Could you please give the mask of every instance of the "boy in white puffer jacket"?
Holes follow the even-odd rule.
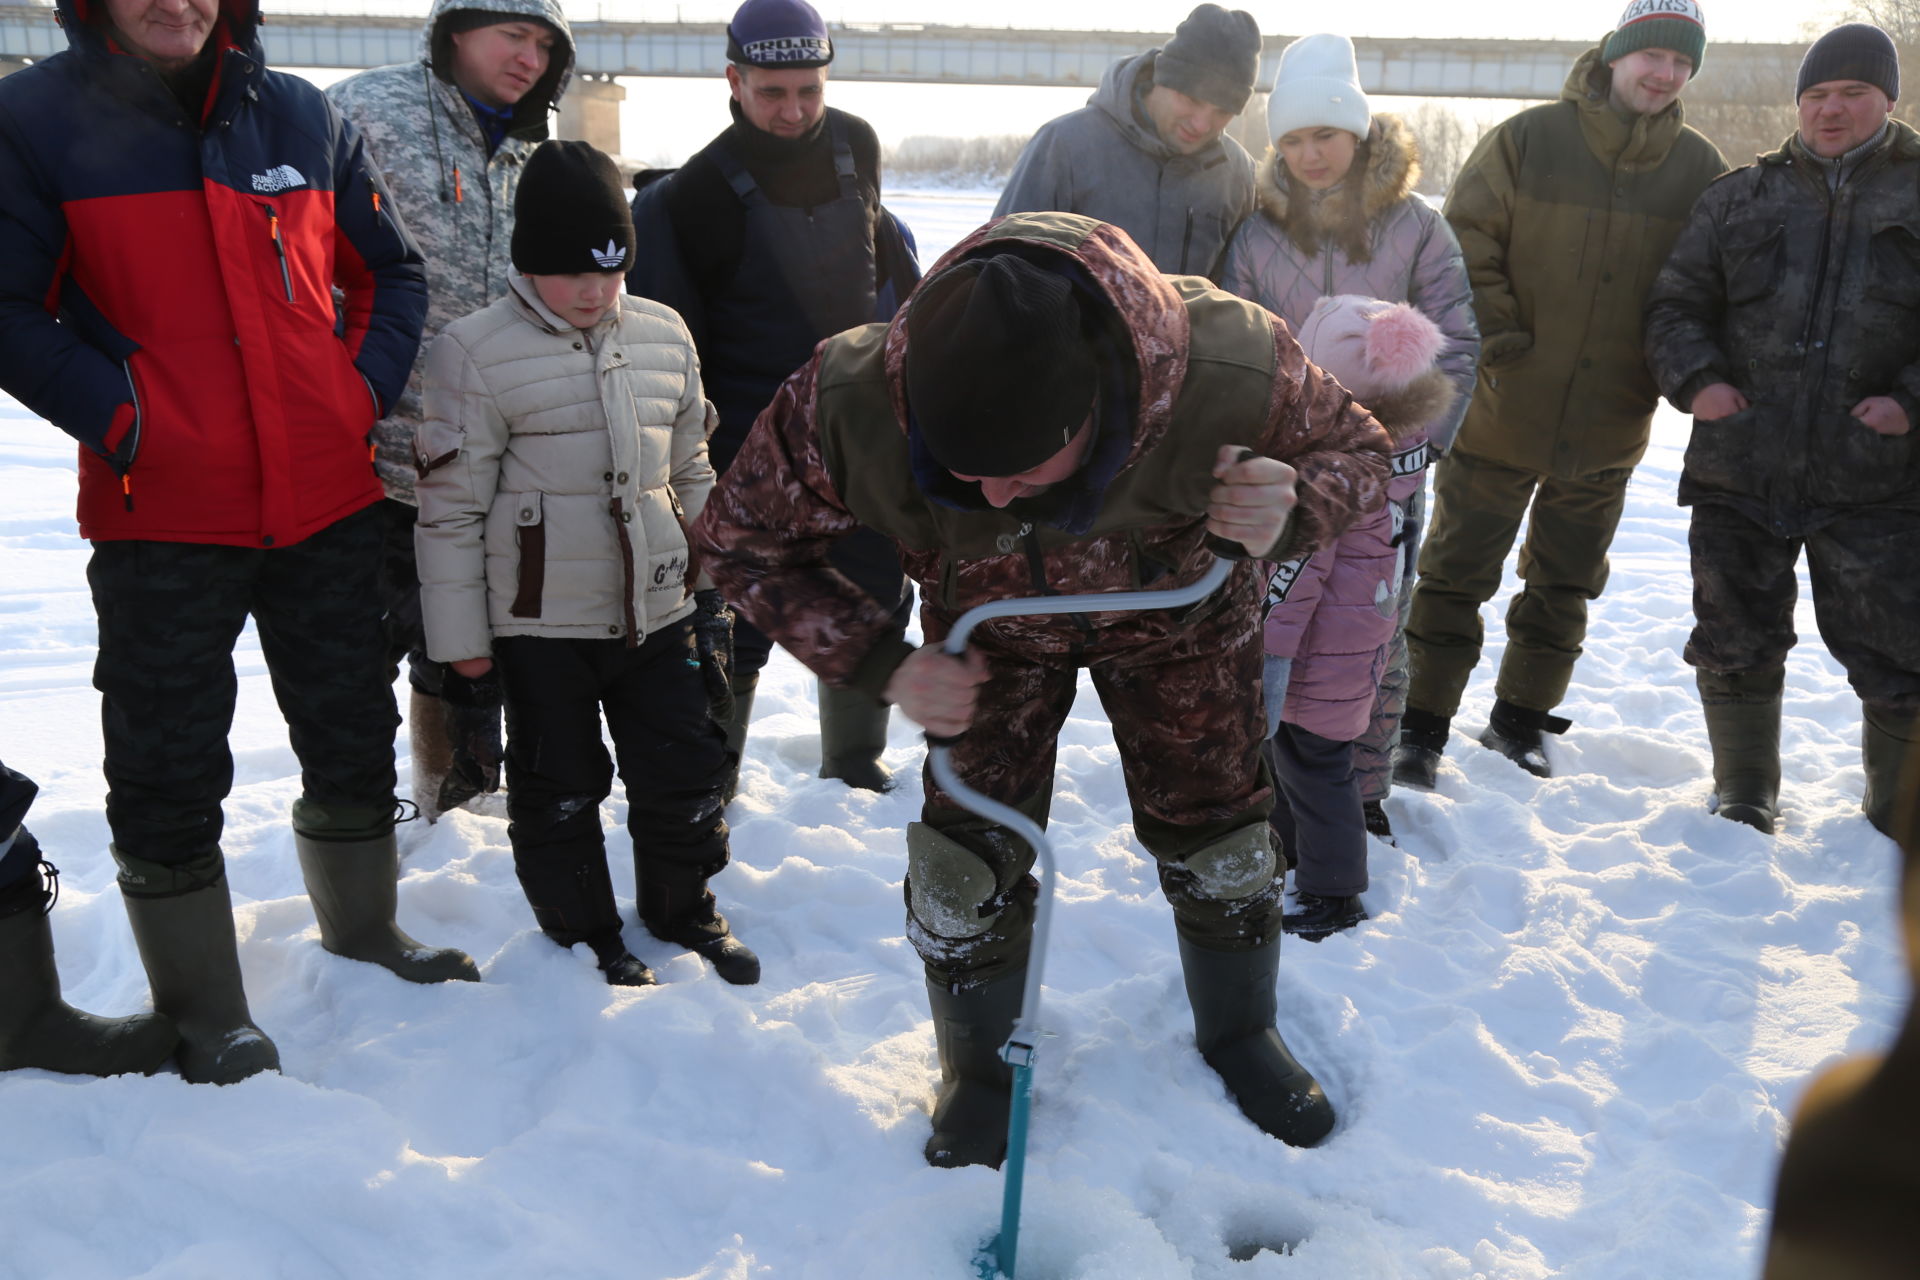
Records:
[[[715,591],[699,590],[685,532],[714,484],[705,443],[714,423],[689,331],[671,308],[620,292],[636,241],[619,174],[609,158],[581,142],[545,142],[528,162],[516,197],[510,294],[447,327],[428,353],[424,421],[417,433],[419,521],[416,536],[428,654],[451,665],[450,701],[497,680],[507,708],[510,836],[517,872],[541,929],[562,945],[586,942],[611,984],[650,985],[655,977],[623,944],[598,807],[610,792],[614,769],[600,732],[603,711],[627,791],[640,917],[652,934],[703,954],[730,983],[757,982],[760,964],[717,912],[706,882],[729,861],[721,794],[732,767],[723,732],[731,616]]]

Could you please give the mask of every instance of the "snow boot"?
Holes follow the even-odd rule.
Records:
[[[250,1017],[238,957],[231,902],[222,856],[217,850],[181,865],[158,864],[116,850],[112,852],[120,869],[119,881],[132,932],[152,989],[156,1009],[173,1021],[181,1038],[174,1056],[183,1077],[193,1083],[229,1084],[280,1066],[277,1049]]]
[[[731,716],[726,726],[727,748],[732,756],[732,769],[723,793],[723,804],[730,804],[736,796],[741,764],[759,677],[758,671],[733,677],[731,684],[734,700]]]
[[[439,800],[453,768],[453,746],[446,722],[446,704],[438,697],[415,688],[411,690],[408,712],[408,730],[412,763],[411,784],[412,800],[428,823],[436,822],[443,811]]]
[[[158,1013],[110,1019],[75,1009],[62,1001],[49,921],[58,886],[57,871],[50,863],[41,863],[52,889],[45,888],[38,867],[17,883],[0,890],[0,1071],[29,1068],[84,1075],[152,1074],[172,1056],[180,1038],[171,1021]],[[22,829],[16,839],[31,842],[32,837]]]
[[[640,921],[654,937],[686,948],[707,960],[723,980],[734,985],[754,985],[761,980],[761,964],[756,954],[733,936],[727,920],[718,913],[714,897],[706,888],[708,876],[675,866],[636,860]]]
[[[1708,811],[1768,834],[1775,832],[1781,771],[1779,746],[1784,668],[1772,671],[1719,674],[1697,669],[1696,680],[1713,757],[1713,791]]]
[[[1389,845],[1397,846],[1390,820],[1384,809],[1383,800],[1370,800],[1362,802],[1363,820],[1366,831],[1372,836]]]
[[[965,990],[953,991],[947,983],[928,976],[927,988],[943,1082],[932,1115],[932,1132],[923,1151],[928,1164],[942,1169],[981,1165],[998,1168],[1005,1159],[1012,1084],[1012,1067],[1000,1057],[1020,1011],[1027,972],[1022,968]]]
[[[1900,826],[1904,825],[1910,837],[1920,825],[1920,815],[1913,812],[1920,800],[1903,788],[1903,781],[1912,775],[1907,767],[1909,755],[1914,749],[1920,721],[1863,705],[1862,753],[1867,782],[1861,808],[1874,827],[1891,838],[1900,839]],[[1899,812],[1903,798],[1908,812]]]
[[[842,780],[851,788],[883,793],[893,790],[892,774],[879,760],[886,747],[891,706],[857,690],[831,688],[821,681],[818,686],[822,760],[820,777]]]
[[[1245,1115],[1264,1132],[1294,1147],[1312,1147],[1324,1139],[1335,1126],[1335,1112],[1315,1078],[1290,1052],[1276,1027],[1279,939],[1250,949],[1225,952],[1203,948],[1182,935],[1179,950],[1196,1029],[1196,1044],[1206,1062],[1218,1073]]]
[[[1410,707],[1403,714],[1400,739],[1391,752],[1393,782],[1431,792],[1437,784],[1437,770],[1450,733],[1451,716],[1443,716]]]
[[[1545,750],[1543,734],[1561,734],[1571,727],[1571,722],[1546,711],[1523,707],[1497,698],[1487,728],[1479,740],[1482,745],[1510,759],[1525,771],[1539,778],[1551,778],[1552,769]]]
[[[461,950],[429,948],[400,929],[396,921],[399,856],[390,820],[367,809],[322,805],[301,797],[293,806],[296,851],[318,922],[323,949],[346,958],[376,964],[413,983],[481,980],[474,961]]]
[[[1352,927],[1369,918],[1358,896],[1327,896],[1304,892],[1295,892],[1297,911],[1282,916],[1283,931],[1314,943]]]

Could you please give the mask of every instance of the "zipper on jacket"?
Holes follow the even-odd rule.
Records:
[[[1839,192],[1828,187],[1827,192],[1827,209],[1814,285],[1808,300],[1806,316],[1798,346],[1800,355],[1804,357],[1815,325],[1821,297],[1824,291],[1825,279],[1830,266],[1830,254],[1834,228],[1834,214]]]
[[[130,473],[139,451],[142,433],[143,409],[137,384],[134,378],[130,358],[122,362],[133,401],[134,420],[129,430],[132,440],[132,447],[126,458],[124,467],[119,473],[122,485],[124,510],[131,514],[135,509],[131,492]]]
[[[1050,585],[1045,572],[1044,557],[1034,525],[1029,522],[1022,522],[1018,536],[1023,540],[1033,582],[1039,594],[1045,596],[1056,596],[1062,593]],[[1076,613],[1068,616],[1079,630],[1090,633],[1093,628],[1086,614]]]
[[[277,259],[286,299],[290,303],[295,300],[287,257],[280,230],[280,221],[275,205],[265,204],[263,208],[268,221],[269,234]]]
[[[1190,274],[1188,262],[1194,227],[1194,213],[1190,206],[1186,211],[1185,224],[1180,262],[1181,266],[1181,274]]]
[[[639,645],[639,630],[635,602],[637,587],[635,558],[631,539],[625,525],[631,522],[619,495],[614,495],[609,504],[609,510],[615,525],[615,535],[621,552],[624,583],[624,608],[627,626],[626,647],[633,648]]]

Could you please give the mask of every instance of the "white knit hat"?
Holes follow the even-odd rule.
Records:
[[[1326,126],[1347,130],[1363,140],[1368,136],[1372,117],[1370,105],[1360,85],[1354,46],[1349,38],[1334,33],[1303,36],[1287,46],[1281,54],[1267,108],[1268,135],[1271,140],[1302,128]]]

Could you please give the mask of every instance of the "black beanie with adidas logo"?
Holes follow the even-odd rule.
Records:
[[[527,161],[515,196],[511,256],[514,268],[529,275],[566,275],[597,272],[623,273],[633,265],[636,237],[621,175],[610,157],[582,141],[548,141],[541,144]]]

